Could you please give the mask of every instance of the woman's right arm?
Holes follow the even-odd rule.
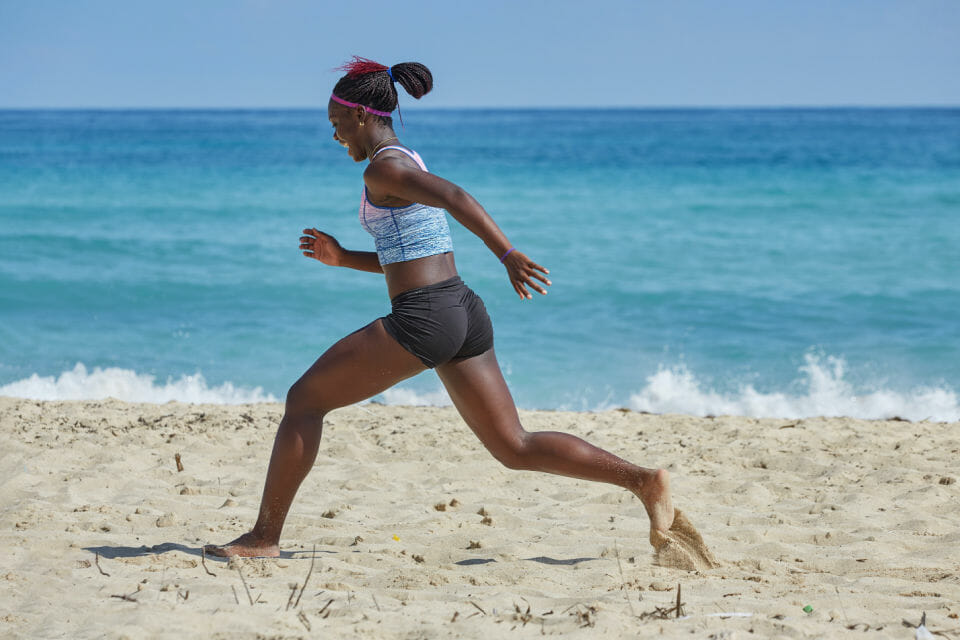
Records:
[[[316,229],[312,228],[303,230],[304,235],[300,237],[300,248],[304,256],[315,259],[327,265],[347,267],[352,269],[375,273],[383,273],[377,254],[373,252],[355,251],[344,249],[335,238]]]

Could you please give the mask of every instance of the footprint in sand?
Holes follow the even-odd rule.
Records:
[[[673,524],[667,532],[652,530],[650,534],[650,541],[654,548],[654,563],[661,566],[681,569],[691,571],[698,571],[718,567],[719,564],[705,544],[701,536],[680,510],[675,510]]]

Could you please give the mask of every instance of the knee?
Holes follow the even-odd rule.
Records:
[[[536,466],[534,463],[528,433],[525,432],[517,438],[505,443],[493,450],[491,452],[496,459],[507,468],[513,470],[536,470]]]
[[[290,387],[286,395],[285,414],[290,415],[310,416],[322,422],[323,418],[329,410],[323,402],[323,395],[310,388],[302,378]]]

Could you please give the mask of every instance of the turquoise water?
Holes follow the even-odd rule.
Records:
[[[960,420],[960,109],[409,111],[400,138],[419,151],[433,171],[465,187],[481,201],[516,245],[550,269],[554,285],[547,297],[521,303],[512,292],[502,267],[478,239],[451,220],[460,274],[485,300],[495,325],[498,356],[521,408],[600,409],[619,405],[647,411],[776,416],[835,415]],[[0,395],[49,398],[114,397],[135,400],[240,401],[283,397],[286,389],[329,344],[390,310],[382,277],[323,266],[300,256],[296,243],[302,228],[316,225],[352,248],[373,249],[356,218],[362,171],[333,140],[324,111],[0,111]],[[448,403],[435,376],[428,372],[379,398],[390,403]]]

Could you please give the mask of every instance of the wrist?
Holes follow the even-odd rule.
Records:
[[[512,246],[500,255],[499,259],[501,263],[505,263],[504,262],[509,255],[515,251],[517,251],[515,247]]]
[[[329,266],[336,266],[338,267],[347,266],[349,251],[338,246],[335,251],[331,251]]]

